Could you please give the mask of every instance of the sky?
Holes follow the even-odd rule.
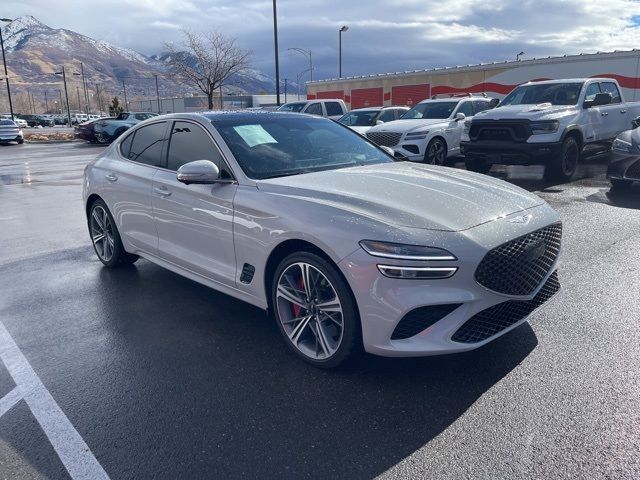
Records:
[[[308,66],[308,58],[287,48],[296,47],[311,50],[314,64],[314,79],[338,77],[338,30],[344,24],[350,28],[343,35],[343,76],[361,75],[496,61],[513,60],[520,51],[524,52],[522,59],[545,56],[640,48],[640,0],[610,0],[593,2],[582,0],[278,0],[278,14],[281,76],[292,80]],[[178,42],[183,28],[204,32],[214,30],[236,38],[240,46],[252,52],[251,66],[274,77],[274,58],[272,1],[244,0],[72,0],[2,0],[0,16],[32,15],[49,26],[71,30],[149,55],[161,52],[165,41]]]

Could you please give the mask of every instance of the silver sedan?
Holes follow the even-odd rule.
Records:
[[[99,260],[109,268],[132,263],[141,257],[193,280],[267,310],[273,315],[287,345],[301,358],[319,367],[336,367],[358,350],[386,356],[418,356],[466,351],[483,345],[523,323],[529,314],[553,296],[559,289],[556,267],[560,251],[562,229],[557,214],[539,197],[508,183],[490,177],[449,168],[394,161],[389,154],[343,126],[326,119],[298,114],[274,112],[212,112],[199,114],[174,114],[152,118],[132,128],[86,167],[83,194],[91,239]]]

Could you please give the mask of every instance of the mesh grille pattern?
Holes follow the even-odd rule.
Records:
[[[520,123],[500,121],[473,121],[471,126],[469,135],[473,139],[496,141],[525,141],[530,135],[530,128],[524,123]]]
[[[528,316],[537,308],[549,300],[560,288],[557,272],[553,272],[538,294],[530,301],[517,301],[513,300],[504,302],[479,312],[464,323],[452,336],[453,341],[461,343],[476,343],[490,338]]]
[[[368,139],[377,144],[377,145],[391,147],[397,145],[400,140],[402,133],[392,132],[368,132],[366,135]]]
[[[634,179],[640,179],[640,160],[638,160],[629,167],[625,173],[625,178]]]
[[[397,325],[391,337],[392,340],[409,338],[421,332],[449,314],[462,304],[449,304],[428,306],[416,308],[405,315]]]
[[[529,295],[536,289],[549,272],[557,257],[560,249],[562,232],[562,225],[557,223],[528,234],[499,246],[488,252],[480,263],[475,273],[475,279],[482,285],[492,291],[508,295]]]

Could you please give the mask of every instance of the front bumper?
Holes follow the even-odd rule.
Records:
[[[16,135],[0,135],[0,142],[9,142],[13,141],[18,142],[23,140],[23,134],[20,134]]]
[[[628,153],[615,150],[611,150],[611,154],[610,161],[607,172],[607,178],[622,179],[640,181],[640,154],[636,153]]]
[[[521,165],[544,164],[551,160],[558,158],[562,150],[562,142],[538,143],[533,143],[510,141],[463,141],[461,144],[461,154],[467,158],[481,160],[492,164]]]
[[[539,285],[530,295],[517,297],[492,292],[478,283],[474,276],[477,267],[488,251],[508,241],[547,226],[559,220],[556,213],[546,204],[526,211],[532,215],[528,225],[508,222],[512,216],[521,216],[523,211],[462,232],[442,232],[439,236],[442,242],[437,245],[458,255],[458,260],[450,262],[428,262],[430,266],[454,266],[459,269],[451,278],[436,280],[417,280],[386,278],[379,273],[377,265],[381,263],[408,266],[425,266],[425,262],[394,261],[370,256],[363,250],[359,250],[342,260],[339,266],[350,284],[357,302],[361,318],[364,349],[370,353],[385,356],[423,356],[467,351],[480,347],[515,328],[526,320],[528,314],[551,297],[555,292],[549,293],[550,283],[557,267],[557,259]],[[515,308],[520,315],[515,321],[498,328],[487,337],[478,341],[460,336],[461,327],[479,319],[501,304],[499,314],[504,315],[504,309]],[[408,314],[421,307],[446,306],[455,306],[429,327],[408,338],[392,338],[400,321]]]

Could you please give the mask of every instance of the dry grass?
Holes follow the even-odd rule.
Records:
[[[74,141],[74,132],[25,132],[24,135],[25,141],[32,142],[60,141]]]

